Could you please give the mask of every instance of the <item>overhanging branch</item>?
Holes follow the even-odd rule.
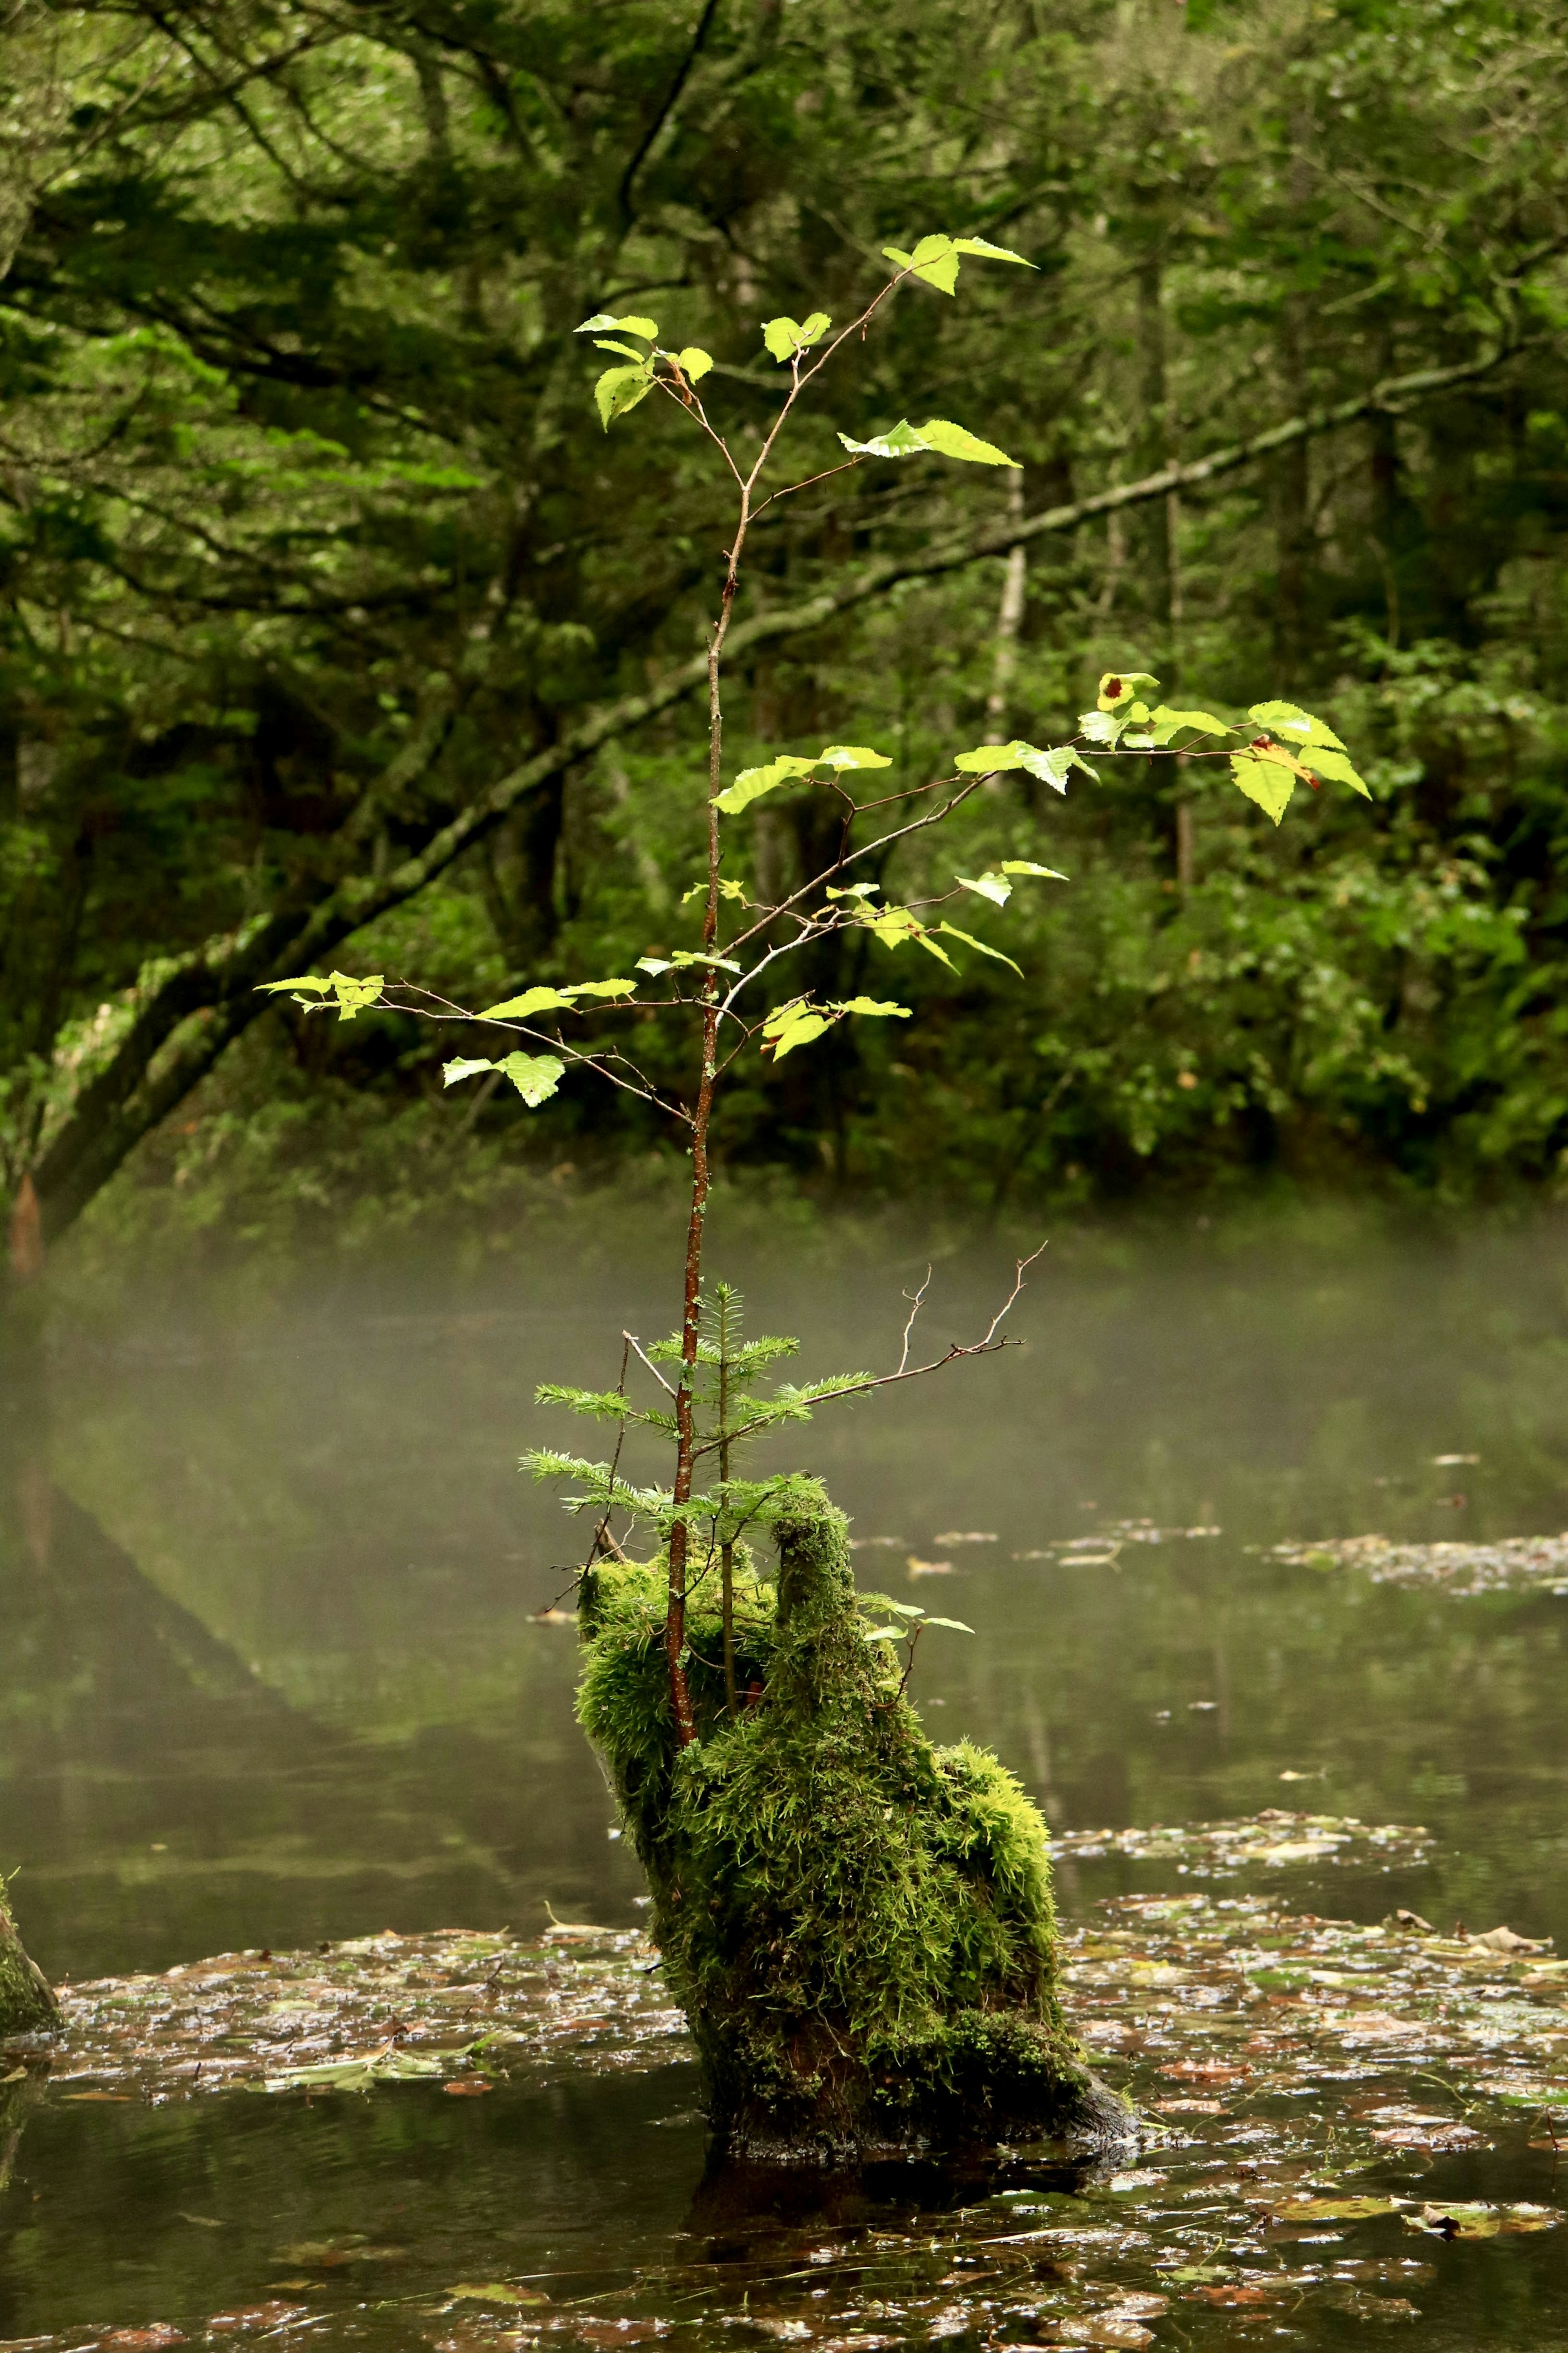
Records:
[[[51,1141],[34,1173],[47,1238],[63,1232],[135,1146],[210,1070],[229,1043],[268,1008],[258,987],[313,964],[378,917],[414,897],[536,791],[610,742],[664,713],[708,683],[705,652],[673,669],[648,691],[600,708],[495,783],[476,801],[384,875],[355,873],[341,878],[316,903],[277,912],[246,939],[184,963],[149,994],[128,1037]],[[1522,345],[1499,347],[1472,361],[1385,380],[1357,397],[1307,412],[1210,455],[1037,513],[1006,520],[864,565],[843,583],[802,601],[735,622],[728,638],[731,654],[813,631],[906,581],[934,578],[1105,515],[1220,479],[1297,444],[1336,432],[1375,414],[1394,413],[1489,375]],[[428,710],[416,746],[404,754],[344,830],[344,848],[363,839],[369,818],[434,762],[450,723],[450,710]]]

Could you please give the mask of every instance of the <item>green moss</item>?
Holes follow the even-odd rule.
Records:
[[[777,1586],[738,1558],[735,1582],[739,1687],[752,1695],[733,1724],[724,1716],[719,1601],[704,1579],[689,1603],[690,1679],[700,1739],[678,1751],[665,1679],[663,1564],[595,1570],[583,1600],[586,1657],[579,1700],[580,1720],[607,1758],[654,1896],[654,1935],[700,2051],[714,2123],[734,2147],[758,2154],[843,2156],[1019,2132],[1125,2133],[1126,2110],[1095,2081],[1061,2014],[1047,1833],[1038,1812],[994,1757],[969,1744],[938,1750],[927,1739],[883,1646],[868,1643],[856,1607],[846,1522],[814,1482],[801,1481],[781,1526]]]
[[[21,1945],[5,1895],[4,1883],[0,1879],[0,2038],[51,2031],[58,2026],[58,2011],[53,1992]]]

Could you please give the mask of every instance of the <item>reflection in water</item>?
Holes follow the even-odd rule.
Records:
[[[1448,1248],[1361,1241],[1243,1250],[1213,1236],[1062,1259],[1025,1298],[1019,1351],[799,1433],[782,1460],[812,1461],[857,1520],[861,1580],[968,1621],[977,1636],[923,1643],[916,1688],[939,1735],[992,1742],[1065,1831],[1233,1818],[1277,1806],[1428,1826],[1431,1859],[1302,1868],[1291,1901],[1370,1922],[1394,1906],[1568,1942],[1563,1708],[1568,1599],[1547,1589],[1461,1599],[1271,1556],[1289,1540],[1377,1533],[1397,1540],[1554,1533],[1568,1525],[1568,1316],[1557,1228]],[[579,1534],[511,1469],[523,1444],[555,1432],[528,1401],[539,1377],[614,1379],[608,1335],[668,1320],[637,1259],[584,1304],[553,1259],[489,1278],[482,1300],[420,1280],[338,1283],[241,1314],[198,1297],[55,1335],[49,1440],[12,1441],[0,1530],[0,1820],[28,1940],[55,1974],[163,1966],[201,1953],[440,1926],[541,1927],[546,1896],[563,1917],[634,1924],[641,1883],[572,1715],[573,1638],[533,1617],[564,1585]],[[421,2286],[580,2266],[589,2299],[619,2263],[665,2277],[671,2315],[753,2225],[686,2215],[702,2155],[691,2080],[676,2073],[448,2100],[437,2089],[308,2107],[225,2097],[201,2115],[50,2100],[27,2127],[6,2207],[27,2217],[0,2264],[0,2328],[11,2333],[157,2316],[293,2294],[288,2248],[342,2238],[343,2313],[375,2282],[395,2306],[400,2248],[418,2242]],[[859,1253],[793,1275],[739,1263],[757,1325],[803,1331],[809,1370],[882,1361],[895,1341],[910,1266]],[[1073,1915],[1107,1893],[1198,1884],[1192,1868],[1109,1852],[1064,1862],[1058,1891]],[[1526,2242],[1468,2251],[1513,2312],[1510,2348],[1542,2343],[1517,2269],[1552,2260]],[[967,1334],[995,1271],[952,1260],[933,1283],[933,1330]],[[1447,2281],[1442,2343],[1488,2343],[1479,2268]],[[768,2227],[804,2274],[820,2246],[880,2225],[776,2215]],[[438,2327],[463,2346],[484,2337],[479,2306]],[[1155,1545],[1118,1523],[1223,1534]]]

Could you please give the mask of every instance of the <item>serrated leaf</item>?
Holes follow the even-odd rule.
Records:
[[[1161,703],[1152,714],[1156,744],[1163,744],[1174,733],[1184,728],[1207,735],[1223,736],[1234,732],[1230,725],[1210,713],[1199,711],[1176,711]]]
[[[964,1622],[943,1617],[932,1616],[925,1619],[924,1623],[930,1626],[973,1634],[975,1630]]]
[[[317,976],[304,976],[258,985],[258,993],[275,993],[287,989],[310,989],[321,996],[331,993],[333,985],[331,979]]]
[[[651,955],[646,955],[637,960],[638,969],[652,976],[657,976],[668,972],[672,968],[670,961]]]
[[[978,952],[1005,964],[1022,978],[1022,968],[1009,956],[969,934],[949,922],[944,921],[937,927],[942,933],[950,934]]]
[[[444,1085],[448,1086],[480,1071],[489,1071],[496,1066],[489,1058],[453,1059],[443,1064]]]
[[[682,349],[678,355],[678,364],[690,383],[696,385],[712,368],[714,364],[711,355],[700,347],[689,346]]]
[[[744,900],[744,890],[742,884],[729,878],[720,877],[717,885],[719,895],[727,901],[740,902]],[[706,898],[709,887],[706,881],[694,885],[682,895],[680,903],[684,905],[694,900]]]
[[[883,248],[884,254],[904,270],[910,269],[926,283],[949,295],[954,292],[959,266],[959,255],[953,240],[945,235],[932,234],[921,238],[911,254],[891,247]]]
[[[1230,755],[1230,765],[1234,780],[1243,793],[1266,811],[1278,827],[1295,789],[1295,778],[1289,770],[1249,751]]]
[[[981,439],[950,420],[932,418],[916,428],[925,447],[950,459],[1020,470],[1018,463],[994,445]]]
[[[891,1001],[880,1001],[863,996],[837,1004],[835,1008],[839,1013],[872,1017],[912,1018],[910,1009]]]
[[[550,986],[540,985],[530,988],[521,994],[484,1009],[478,1017],[481,1019],[526,1018],[537,1012],[554,1009],[570,1009],[570,998],[567,994]]]
[[[826,886],[826,896],[831,901],[861,899],[880,894],[881,886],[874,882],[860,882],[853,885],[841,887]]]
[[[1079,715],[1079,732],[1092,743],[1103,745],[1109,749],[1116,746],[1123,732],[1124,722],[1109,712],[1099,709]]]
[[[1002,866],[1002,873],[1041,879],[1051,879],[1068,881],[1071,879],[1068,876],[1037,862],[1025,860],[1004,860]]]
[[[852,454],[890,459],[896,459],[923,451],[928,445],[907,419],[902,419],[886,434],[859,442],[841,431],[837,436],[842,445]]]
[[[574,332],[579,333],[622,331],[634,333],[649,342],[656,340],[658,332],[658,323],[650,319],[637,314],[617,315],[598,313],[583,322]]]
[[[1300,742],[1343,753],[1346,747],[1334,733],[1324,723],[1292,704],[1278,700],[1250,707],[1248,717],[1272,731],[1295,737]]]
[[[838,771],[886,768],[892,764],[889,756],[883,755],[870,747],[836,744],[826,747],[819,755],[819,763],[829,765]]]
[[[895,1625],[878,1628],[867,1631],[864,1638],[868,1642],[898,1641],[905,1639],[905,1629]]]
[[[959,876],[954,878],[960,886],[975,892],[999,907],[1005,906],[1011,895],[1011,885],[999,875],[989,871],[978,878],[973,879]]]
[[[994,245],[985,239],[959,237],[952,240],[954,251],[960,254],[984,259],[1004,260],[1033,269],[1037,268],[1024,257],[1010,249]]]
[[[537,1107],[554,1094],[566,1066],[554,1056],[531,1056],[515,1050],[494,1065],[506,1075],[530,1107]]]
[[[569,999],[583,997],[604,998],[619,998],[634,995],[637,986],[635,981],[616,977],[569,985],[561,993]]]
[[[632,346],[611,339],[595,338],[595,348],[615,353],[634,362],[640,368],[647,365],[647,356]]]
[[[637,365],[608,370],[595,382],[595,397],[605,430],[616,416],[628,413],[652,389],[654,382],[652,366],[650,362]]]
[[[1343,753],[1310,744],[1304,754],[1304,764],[1312,772],[1326,780],[1346,784],[1368,799],[1372,798],[1370,788]]]
[[[1102,712],[1119,711],[1124,704],[1135,702],[1143,691],[1156,689],[1160,681],[1151,674],[1137,672],[1112,672],[1102,674],[1098,691],[1098,708]]]

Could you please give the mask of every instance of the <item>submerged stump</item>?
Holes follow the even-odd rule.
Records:
[[[1131,2110],[1094,2076],[1061,2011],[1046,1825],[1020,1787],[991,1754],[968,1743],[936,1749],[903,1695],[886,1645],[869,1642],[857,1606],[845,1517],[805,1482],[797,1514],[781,1524],[777,1584],[736,1563],[734,1622],[741,1713],[726,1714],[719,1606],[701,1589],[687,1606],[697,1740],[679,1747],[666,1673],[664,1565],[596,1567],[584,1588],[581,1721],[607,1760],[653,1895],[652,1932],[697,2042],[713,2126],[731,2154],[758,2160],[839,2163],[1028,2135],[1101,2147],[1131,2137]]]

